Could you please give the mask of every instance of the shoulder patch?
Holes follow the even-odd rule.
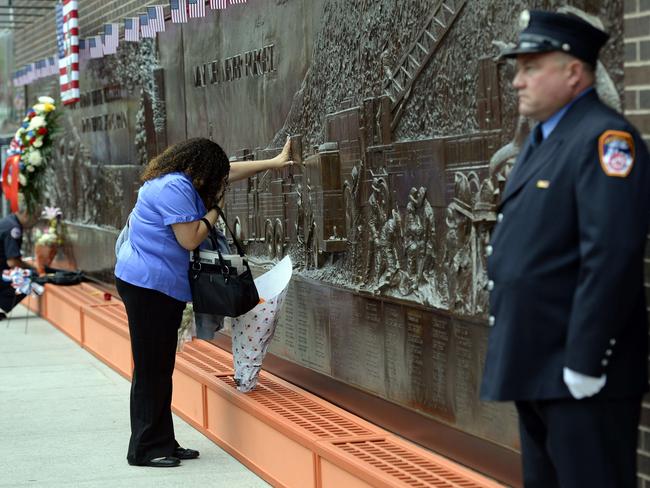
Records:
[[[10,232],[11,237],[15,239],[17,239],[21,237],[22,233],[22,231],[20,227],[13,227]]]
[[[608,176],[624,178],[628,176],[633,167],[635,160],[635,153],[634,140],[630,132],[611,130],[607,130],[599,138],[599,152],[600,164],[603,170]]]

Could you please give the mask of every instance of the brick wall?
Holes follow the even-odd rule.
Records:
[[[168,15],[168,3],[157,0],[81,0],[79,4],[79,19],[80,37],[84,38],[93,35],[100,34],[103,29],[103,24],[111,22],[119,22],[122,34],[123,18],[144,13],[147,5],[160,4],[165,4],[165,11]],[[56,54],[56,35],[54,17],[55,11],[53,6],[51,12],[45,11],[38,12],[46,14],[38,19],[31,25],[15,31],[15,67],[21,67],[28,63],[36,61]],[[14,2],[14,6],[24,4],[25,0]]]
[[[650,0],[625,0],[624,4],[625,12],[625,37],[624,41],[625,53],[625,111],[628,118],[638,129],[642,133],[647,144],[650,145]],[[638,460],[638,488],[650,488],[650,396],[646,396],[643,406],[641,423],[639,435]],[[646,252],[646,286],[648,290],[647,296],[650,296],[650,242]]]

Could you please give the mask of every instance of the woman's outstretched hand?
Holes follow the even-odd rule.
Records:
[[[276,164],[276,168],[282,168],[288,166],[294,165],[294,162],[291,158],[291,142],[288,136],[286,142],[282,150],[273,160]]]

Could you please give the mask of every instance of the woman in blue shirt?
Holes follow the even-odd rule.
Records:
[[[172,383],[178,330],[185,305],[191,298],[188,276],[189,253],[204,241],[219,216],[215,208],[230,182],[245,179],[261,171],[283,167],[292,163],[289,159],[290,144],[288,140],[280,154],[273,159],[230,163],[221,146],[207,139],[195,138],[171,146],[149,163],[144,170],[136,204],[129,219],[129,238],[119,249],[115,271],[117,288],[127,311],[134,364],[130,401],[131,435],[127,456],[128,464],[157,467],[174,467],[180,465],[181,459],[192,459],[200,456],[198,451],[182,448],[175,439],[171,411]]]

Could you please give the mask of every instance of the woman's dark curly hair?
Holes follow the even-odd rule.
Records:
[[[151,160],[145,168],[141,176],[142,183],[173,172],[183,172],[189,177],[207,209],[213,208],[218,202],[226,188],[230,165],[228,157],[218,144],[206,138],[192,138],[166,148],[162,153]]]

